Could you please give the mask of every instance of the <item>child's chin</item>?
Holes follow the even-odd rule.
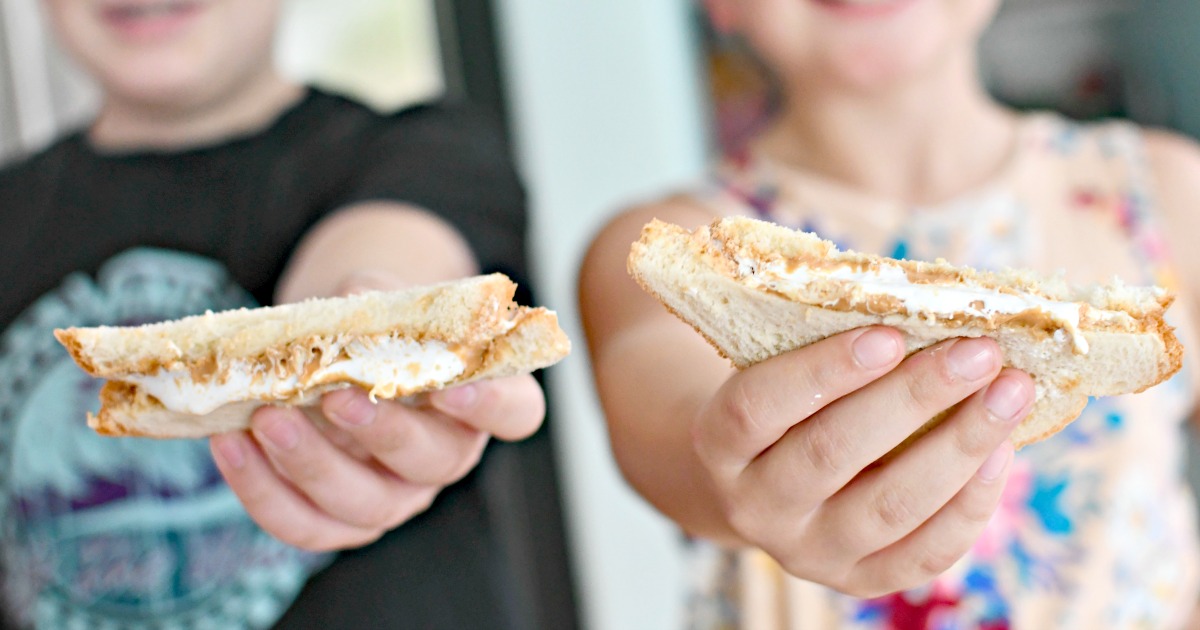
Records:
[[[195,72],[195,67],[189,72],[180,72],[172,73],[172,68],[159,67],[139,72],[126,72],[114,77],[101,78],[102,88],[109,95],[127,102],[165,109],[187,109],[206,102],[217,89],[213,81],[206,80]]]

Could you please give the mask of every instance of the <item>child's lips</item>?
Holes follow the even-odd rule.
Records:
[[[172,36],[185,29],[200,12],[204,4],[197,0],[118,0],[102,4],[100,14],[104,22],[124,39],[138,41],[158,40]]]
[[[897,4],[903,0],[818,0],[821,4],[836,5],[857,6],[861,7],[876,6],[893,4]]]
[[[917,0],[811,0],[816,4],[837,14],[847,17],[882,17],[896,12],[915,2]]]

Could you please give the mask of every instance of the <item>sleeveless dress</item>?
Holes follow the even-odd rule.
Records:
[[[1196,369],[1187,362],[1179,375],[1141,394],[1090,400],[1081,417],[1053,438],[1018,451],[999,509],[971,551],[942,576],[923,588],[871,600],[855,599],[787,575],[767,556],[757,551],[730,552],[699,541],[690,546],[695,573],[688,618],[691,629],[744,628],[756,630],[895,629],[904,630],[1182,628],[1196,607],[1200,572],[1193,498],[1184,476],[1185,426],[1198,392]],[[973,193],[935,207],[914,208],[873,198],[754,156],[725,163],[711,188],[696,196],[722,215],[749,215],[817,233],[845,248],[903,258],[947,261],[985,269],[1016,267],[1065,272],[1068,280],[1086,283],[1121,278],[1129,284],[1156,284],[1177,290],[1156,218],[1155,200],[1139,131],[1127,123],[1079,124],[1048,113],[1024,116],[1016,149],[1000,175]],[[1181,296],[1167,317],[1186,348],[1197,348],[1195,322]]]

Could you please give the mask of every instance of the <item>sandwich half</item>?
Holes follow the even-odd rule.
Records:
[[[515,305],[515,284],[501,273],[391,292],[370,292],[347,297],[314,299],[287,305],[211,313],[134,327],[102,327],[55,330],[55,334],[77,364],[92,376],[108,379],[100,394],[101,410],[87,421],[101,435],[171,438],[198,437],[245,428],[254,409],[264,404],[309,405],[325,392],[354,385],[368,390],[373,398],[398,398],[478,380],[525,373],[557,363],[570,352],[570,343],[552,311]]]
[[[645,226],[627,261],[630,272],[640,285],[710,341],[738,369],[848,330],[871,325],[892,325],[904,335],[909,354],[947,338],[986,336],[996,339],[1004,353],[1005,364],[1030,373],[1036,387],[1036,401],[1030,413],[1011,438],[1018,447],[1049,437],[1079,416],[1089,397],[1136,393],[1163,381],[1181,369],[1183,350],[1163,316],[1174,297],[1159,287],[1127,287],[1118,282],[1104,286],[1072,287],[1060,277],[1048,277],[1025,271],[984,272],[945,263],[898,260],[841,250],[815,235],[748,218],[726,218],[692,231],[656,220]]]

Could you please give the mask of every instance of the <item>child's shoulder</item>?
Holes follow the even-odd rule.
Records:
[[[1155,187],[1167,233],[1179,236],[1200,234],[1200,147],[1195,140],[1181,134],[1159,129],[1146,128],[1141,130],[1147,166]],[[1200,269],[1200,249],[1181,242],[1174,249],[1179,257],[1188,258],[1189,271]]]
[[[1122,150],[1135,151],[1156,164],[1182,162],[1200,166],[1200,144],[1183,134],[1159,128],[1144,126],[1123,118],[1107,118],[1091,120],[1078,120],[1053,111],[1033,111],[1022,114],[1025,129],[1030,136],[1042,144],[1063,150],[1068,150],[1086,147],[1111,154]]]
[[[1168,212],[1182,204],[1168,202],[1171,197],[1191,199],[1186,205],[1194,205],[1200,198],[1200,144],[1185,135],[1163,129],[1143,126],[1125,119],[1075,120],[1054,112],[1023,113],[1026,153],[1038,156],[1037,164],[1041,166],[1052,165],[1056,173],[1083,174],[1085,179],[1093,180],[1102,175],[1109,175],[1111,185],[1118,186],[1134,183],[1144,192],[1151,192],[1163,202]]]
[[[1142,139],[1146,157],[1152,169],[1160,178],[1175,179],[1180,178],[1200,189],[1200,178],[1195,177],[1200,173],[1200,144],[1188,136],[1171,131],[1154,128],[1138,128]]]
[[[1086,120],[1074,119],[1054,111],[1034,111],[1022,114],[1022,126],[1028,147],[1062,158],[1084,157],[1115,158],[1138,158],[1143,151],[1144,137],[1143,129],[1130,121],[1117,118]]]

